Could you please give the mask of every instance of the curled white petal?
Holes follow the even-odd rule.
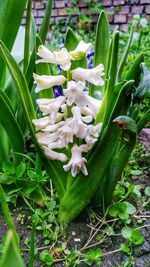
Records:
[[[37,132],[39,133],[36,133],[36,137],[40,145],[44,145],[47,146],[52,143],[57,141],[59,138],[58,133],[56,132],[48,134],[50,133]]]
[[[61,127],[65,124],[65,121],[60,121],[60,122],[55,124],[49,125],[43,129],[41,130],[46,133],[55,132]]]
[[[37,60],[36,63],[38,63],[45,62],[55,64],[59,64],[61,68],[62,69],[66,71],[70,68],[71,64],[70,57],[69,53],[66,48],[63,48],[59,51],[54,51],[52,52],[47,49],[44,45],[40,45],[38,49],[38,56],[42,58],[42,59]]]
[[[58,142],[64,146],[65,148],[69,143],[73,143],[73,139],[74,133],[72,129],[66,124],[68,123],[65,123],[62,127],[58,129],[58,134],[59,138]]]
[[[104,84],[104,80],[101,78],[104,74],[104,68],[103,64],[99,64],[98,66],[92,69],[77,68],[77,69],[72,70],[72,76],[73,80],[78,81],[87,81],[97,86],[103,86]]]
[[[63,153],[56,152],[51,149],[47,147],[43,147],[44,149],[44,153],[46,156],[48,158],[52,160],[57,160],[63,162],[65,162],[67,160],[67,156]]]
[[[86,103],[88,107],[91,111],[91,114],[94,119],[96,118],[97,114],[102,103],[102,100],[99,100],[92,97],[88,95],[86,97]]]
[[[46,127],[50,122],[49,116],[44,117],[39,119],[36,119],[32,120],[33,125],[34,124],[36,132],[37,131],[38,131]]]
[[[43,114],[43,115],[47,115],[49,114],[50,119],[51,123],[55,123],[58,116],[58,112],[61,107],[65,102],[65,98],[64,96],[60,96],[54,99],[39,99],[36,101],[39,107],[39,108]]]
[[[62,85],[66,80],[66,78],[62,75],[52,76],[42,75],[38,75],[34,73],[33,76],[34,80],[35,81],[33,82],[37,84],[37,88],[36,86],[35,91],[37,93],[42,90],[47,89],[54,86],[58,85]]]
[[[87,125],[86,126],[85,122],[88,123],[92,121],[92,116],[82,116],[81,113],[80,108],[76,106],[75,106],[71,109],[73,116],[73,118],[69,118],[67,119],[67,123],[69,126],[73,131],[75,136],[80,138],[84,138],[83,137],[85,134],[86,129]]]
[[[73,81],[69,81],[67,84],[67,89],[64,89],[64,94],[66,97],[67,101],[67,105],[70,106],[74,103],[75,104],[79,106],[80,107],[82,107],[86,105],[86,103],[85,96],[89,93],[85,91],[84,92],[85,87],[85,83],[80,81],[77,82]]]
[[[96,126],[90,125],[88,125],[86,130],[86,134],[84,138],[87,144],[93,144],[97,141],[99,134],[100,131],[102,126],[102,123],[97,124]]]
[[[75,50],[71,51],[70,52],[71,60],[79,60],[83,58],[86,54],[90,52],[92,48],[92,44],[90,43],[85,43],[82,39],[77,46]]]
[[[67,171],[71,170],[71,173],[74,178],[80,171],[82,171],[82,172],[86,177],[88,174],[87,169],[85,164],[87,161],[83,156],[82,158],[82,154],[84,151],[82,146],[78,146],[76,145],[74,146],[73,146],[71,150],[72,156],[70,160],[67,164],[63,166],[64,170]]]

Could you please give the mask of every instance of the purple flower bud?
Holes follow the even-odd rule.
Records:
[[[60,46],[60,48],[61,50],[64,46],[65,41],[63,37],[62,42]]]
[[[93,67],[93,60],[89,60],[88,63],[88,69],[92,69]]]
[[[60,66],[61,65],[57,65],[59,72],[59,74],[62,74],[62,70]]]
[[[54,97],[56,98],[62,95],[62,87],[58,85],[57,85],[53,87],[54,93]]]
[[[93,50],[88,54],[87,54],[86,58],[87,57],[88,60],[91,56],[95,55],[94,54],[94,50]]]

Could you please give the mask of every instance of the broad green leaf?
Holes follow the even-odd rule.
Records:
[[[121,78],[124,68],[126,61],[129,51],[133,35],[133,27],[132,25],[128,41],[122,56],[121,59],[118,69],[117,73],[117,77],[116,79],[118,83],[121,79]]]
[[[24,149],[24,142],[22,134],[19,126],[16,120],[12,111],[3,97],[4,93],[0,94],[0,113],[4,115],[0,116],[0,121],[4,128],[7,134],[8,135],[13,148],[14,156],[16,163],[19,161],[20,161],[21,157],[14,153],[16,152],[23,153]]]
[[[3,126],[0,123],[0,166],[1,164],[4,160],[9,160],[10,158],[10,154],[11,146],[9,138]]]
[[[103,64],[104,66],[105,74],[106,72],[108,60],[109,44],[109,25],[104,11],[103,10],[100,14],[99,19],[97,24],[96,35],[95,49],[94,58],[94,67],[95,67],[100,64]],[[104,89],[101,87],[92,85],[90,89],[90,93],[93,97],[95,91],[100,90],[102,91]],[[105,79],[105,76],[102,77]]]
[[[9,231],[6,240],[5,245],[2,256],[1,257],[0,263],[0,267],[25,267],[25,265],[22,258],[18,247],[16,243],[13,231]]]
[[[105,111],[104,120],[104,124],[107,123],[109,116],[110,113],[112,108],[112,101],[114,94],[115,85],[117,72],[118,56],[119,37],[119,32],[116,31],[114,34],[113,38],[112,47],[111,60],[110,65],[110,69],[108,74],[109,76],[108,84],[106,90],[106,102]]]
[[[34,136],[34,129],[32,123],[32,119],[36,118],[36,114],[34,109],[32,101],[27,84],[25,79],[19,67],[14,59],[2,41],[0,41],[0,53],[9,70],[14,82],[19,94],[22,105],[24,112],[26,115],[30,130],[33,134]]]
[[[0,40],[2,40],[5,44],[9,50],[11,50],[13,46],[18,30],[20,26],[24,10],[26,4],[26,0],[4,0],[0,0]],[[2,75],[5,68],[3,61],[0,58],[0,69],[1,77],[2,79]]]
[[[127,74],[125,79],[128,80],[133,80],[135,81],[135,85],[136,87],[139,83],[140,78],[141,74],[141,70],[140,65],[143,61],[144,59],[143,53],[140,53],[136,58],[129,70]]]

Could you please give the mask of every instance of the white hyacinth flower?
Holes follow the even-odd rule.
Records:
[[[67,125],[71,128],[75,136],[81,138],[81,139],[84,138],[85,134],[86,134],[86,130],[87,126],[86,123],[88,123],[92,121],[92,117],[90,116],[82,116],[81,113],[80,108],[76,106],[75,106],[71,109],[73,116],[73,118],[68,118],[66,121]]]
[[[51,123],[55,123],[58,113],[58,112],[61,107],[65,102],[65,97],[63,96],[59,96],[59,97],[52,99],[39,99],[36,101],[39,107],[39,108],[43,114],[44,115],[46,115],[51,114],[49,115],[50,117]]]
[[[95,119],[98,113],[100,107],[102,103],[102,100],[99,100],[92,97],[88,95],[86,97],[86,103],[88,107],[91,111],[92,115],[93,118]]]
[[[92,48],[92,44],[90,43],[85,43],[82,39],[77,46],[75,50],[69,52],[70,54],[71,60],[79,60],[86,56],[86,54],[90,52]]]
[[[56,152],[51,149],[47,147],[43,147],[44,149],[44,153],[46,156],[48,158],[52,160],[58,160],[62,162],[65,162],[67,159],[67,157],[64,153]]]
[[[50,121],[49,116],[44,117],[39,119],[36,119],[32,120],[33,125],[34,124],[36,132],[37,131],[38,131],[44,128],[48,125],[49,125]]]
[[[61,127],[65,124],[65,121],[60,121],[60,122],[55,124],[49,125],[41,130],[44,132],[47,133],[55,132]]]
[[[62,75],[52,76],[42,75],[38,75],[34,73],[33,76],[34,80],[35,81],[33,82],[37,84],[37,88],[36,86],[35,91],[37,93],[42,90],[47,89],[54,86],[58,85],[62,85],[66,80],[66,78]]]
[[[80,81],[77,82],[73,81],[69,81],[67,84],[67,89],[64,89],[64,95],[66,96],[67,100],[67,105],[70,106],[74,103],[75,104],[79,106],[80,107],[82,107],[86,105],[86,103],[85,96],[89,94],[88,93],[87,91],[84,91],[85,87],[85,83]]]
[[[60,65],[61,69],[65,71],[67,71],[71,66],[70,56],[69,53],[66,48],[63,48],[59,51],[54,51],[52,52],[43,45],[40,45],[38,49],[38,56],[42,58],[42,59],[37,60],[36,63],[40,63],[42,62],[55,64]]]
[[[99,134],[100,131],[102,126],[102,123],[97,124],[96,126],[90,125],[88,125],[86,130],[86,134],[84,138],[87,144],[93,144],[97,141]]]
[[[82,153],[86,151],[84,150],[82,145],[80,146],[74,145],[76,146],[73,146],[71,150],[72,156],[70,160],[67,165],[64,165],[63,167],[65,171],[67,171],[71,170],[71,173],[74,178],[81,170],[82,172],[86,177],[88,174],[85,163],[88,161],[83,157],[82,158]]]
[[[58,142],[57,141],[59,138],[59,136],[57,132],[52,133],[48,133],[38,132],[37,134],[36,132],[36,137],[40,145],[48,146],[50,144],[54,142]]]
[[[103,64],[99,64],[98,66],[92,69],[88,69],[80,68],[80,67],[73,70],[72,71],[72,79],[74,79],[76,81],[88,81],[88,82],[97,86],[102,86],[104,85],[104,81],[101,77],[104,75],[104,68]]]
[[[58,129],[58,134],[59,138],[58,142],[61,144],[62,144],[63,147],[66,147],[69,143],[73,143],[73,139],[74,133],[72,129],[66,124],[68,123],[65,123],[63,127],[62,125],[62,127]]]

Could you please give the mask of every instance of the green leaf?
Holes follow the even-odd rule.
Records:
[[[147,196],[150,196],[150,186],[147,186],[144,191]]]
[[[140,170],[131,170],[131,175],[138,176],[142,174],[142,171]]]
[[[132,235],[133,229],[132,229],[129,227],[123,227],[121,231],[122,234],[125,239],[126,237],[127,241],[129,239],[130,240]]]
[[[141,131],[146,125],[150,120],[150,109],[148,109],[143,115],[140,120],[137,124],[137,128],[139,134]]]
[[[137,89],[136,90],[135,97],[139,99],[150,98],[150,72],[146,66],[146,64],[145,63],[141,63],[142,74],[142,78]]]
[[[131,215],[135,213],[136,212],[136,208],[130,203],[128,202],[124,202],[126,205],[126,209],[127,213]]]
[[[16,163],[19,163],[20,159],[21,161],[21,156],[20,156],[14,153],[16,152],[23,153],[24,151],[24,141],[22,133],[18,124],[12,112],[12,108],[10,108],[10,103],[9,106],[5,100],[6,99],[7,99],[6,95],[4,99],[3,95],[5,94],[0,92],[0,113],[4,115],[2,116],[0,116],[0,121],[4,128],[9,138],[13,148],[14,156]]]
[[[9,50],[11,50],[13,46],[18,30],[20,26],[24,11],[24,9],[26,4],[26,0],[4,0],[0,0],[0,40],[2,40],[5,44]],[[1,77],[2,79],[2,75],[5,68],[4,64],[0,58],[0,69]],[[19,8],[16,7],[20,6],[19,7]]]
[[[16,171],[15,175],[16,179],[18,179],[22,177],[26,170],[26,163],[23,162],[21,163],[16,167]]]
[[[135,85],[136,87],[139,83],[140,78],[141,74],[141,70],[140,65],[143,61],[144,59],[143,53],[140,53],[136,58],[129,70],[127,74],[125,79],[128,80],[133,80],[135,81]]]
[[[47,250],[43,250],[41,254],[40,255],[40,260],[44,262],[49,266],[52,266],[54,261],[53,255]]]
[[[119,33],[120,32],[116,31],[113,36],[112,47],[112,51],[110,65],[110,69],[108,74],[109,78],[106,90],[106,101],[104,121],[104,126],[107,123],[109,116],[113,107],[113,99],[115,87],[116,77],[117,73],[118,55],[119,37]]]
[[[15,174],[15,167],[13,163],[9,161],[4,161],[2,165],[2,169],[3,171],[6,175]]]
[[[132,243],[136,244],[134,245],[139,245],[143,244],[144,240],[143,236],[141,234],[138,230],[134,229],[133,230],[131,239]]]
[[[64,43],[65,48],[69,51],[71,51],[75,49],[79,42],[79,40],[75,34],[72,30],[73,29],[68,28],[65,39],[65,45]],[[74,69],[79,67],[86,68],[87,66],[87,62],[85,56],[83,59],[74,61],[72,62],[71,69]]]
[[[110,207],[108,212],[110,216],[115,217],[117,216],[118,212],[116,205],[114,205]]]
[[[27,9],[26,21],[25,32],[24,50],[24,74],[28,65],[29,55],[30,37],[31,36],[30,31],[31,23],[31,19],[32,5],[32,0],[28,0]]]
[[[117,77],[116,79],[118,83],[121,79],[121,76],[123,72],[126,61],[129,51],[133,35],[133,27],[132,25],[128,41],[122,56],[118,69],[117,73]]]
[[[101,11],[98,21],[97,25],[96,34],[95,50],[94,57],[94,67],[95,67],[100,64],[103,64],[104,66],[105,74],[106,72],[108,60],[109,44],[109,25],[104,11]],[[103,90],[103,88],[101,87],[92,85],[90,89],[90,93],[93,97],[95,91],[99,90]]]
[[[133,229],[129,227],[123,227],[121,232],[124,238],[125,238],[130,242],[136,245],[141,245],[144,241],[144,239],[139,231],[135,229]]]
[[[0,267],[18,267],[25,267],[25,265],[21,257],[21,255],[17,245],[15,239],[13,232],[14,231],[9,231],[6,239],[5,246],[3,251],[3,255],[1,257],[0,263]]]
[[[51,15],[52,7],[53,0],[48,0],[47,3],[45,11],[45,13],[43,21],[40,27],[39,34],[39,36],[43,44],[45,42],[48,30],[49,30],[50,20]]]
[[[120,247],[122,251],[126,253],[130,253],[130,246],[129,248],[128,244],[121,244],[121,246]]]
[[[31,97],[25,78],[22,73],[19,67],[2,41],[0,41],[0,53],[9,70],[14,82],[20,96],[20,98],[25,115],[26,115],[29,127],[32,134],[34,137],[34,129],[32,123],[32,119],[36,118],[36,115]]]
[[[92,263],[96,262],[97,264],[100,263],[100,259],[103,254],[103,251],[100,249],[93,249],[95,250],[91,249],[87,252],[85,259],[86,258],[87,263]]]

